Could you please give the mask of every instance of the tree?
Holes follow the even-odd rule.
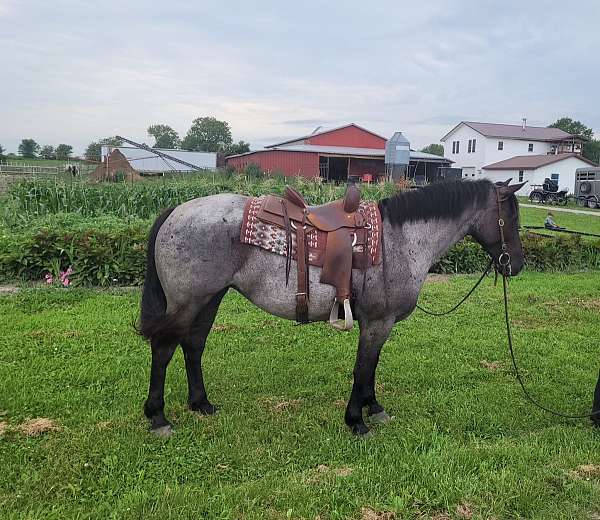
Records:
[[[592,139],[591,141],[585,143],[583,147],[583,156],[597,164],[600,164],[600,140],[596,139]]]
[[[562,117],[549,127],[558,128],[571,134],[584,137],[589,140],[583,144],[582,155],[588,159],[596,163],[600,163],[600,140],[594,139],[594,134],[593,129],[588,127],[579,121],[574,121],[573,119],[566,117]]]
[[[167,125],[161,124],[156,124],[148,127],[147,132],[150,135],[154,137],[155,141],[154,148],[161,148],[172,149],[179,148],[180,144],[180,140],[178,134],[174,129]]]
[[[245,153],[250,151],[250,144],[241,140],[236,143],[232,143],[226,146],[222,150],[225,156],[227,156]]]
[[[36,157],[37,153],[39,152],[40,146],[35,140],[31,139],[23,139],[21,143],[18,148],[19,155],[25,158],[32,158]]]
[[[193,120],[192,125],[182,143],[182,148],[191,151],[197,151],[216,152],[221,151],[228,145],[232,143],[231,131],[228,123],[224,121],[220,121],[213,117],[202,117]]]
[[[101,145],[120,146],[123,144],[123,141],[115,136],[106,138],[101,139],[97,142],[90,143],[86,149],[85,154],[86,159],[94,161],[101,161]]]
[[[5,158],[4,153],[5,151],[1,144],[0,147],[0,160],[6,159]]]
[[[71,145],[63,144],[59,144],[56,149],[56,158],[60,160],[64,160],[68,159],[71,155],[73,151],[73,147]]]
[[[558,128],[573,135],[580,136],[590,140],[593,139],[593,130],[585,125],[579,121],[576,121],[568,117],[562,117],[548,127],[553,128]]]
[[[45,159],[55,159],[56,157],[54,147],[51,145],[43,145],[45,146],[41,147],[40,156]]]
[[[444,157],[444,150],[443,145],[434,143],[433,143],[421,149],[421,152],[428,153]]]

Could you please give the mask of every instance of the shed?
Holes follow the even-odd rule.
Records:
[[[141,173],[149,174],[153,174],[172,171],[177,172],[188,172],[194,170],[178,162],[157,156],[150,151],[142,148],[123,146],[118,147],[103,145],[101,153],[103,158],[114,150],[118,150],[135,170]],[[212,170],[216,169],[217,165],[217,154],[210,152],[197,152],[175,149],[157,149],[155,150],[194,165],[201,169]]]

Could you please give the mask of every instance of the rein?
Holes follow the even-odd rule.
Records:
[[[509,305],[508,284],[512,271],[510,261],[511,260],[504,234],[504,227],[505,223],[502,217],[502,212],[501,203],[507,199],[501,199],[499,189],[496,187],[498,207],[498,225],[501,243],[501,251],[495,268],[496,276],[500,273],[502,277],[504,312],[504,316],[507,334],[508,346],[515,377],[521,388],[523,395],[527,401],[544,411],[558,417],[569,419],[580,419],[591,418],[600,414],[600,410],[584,414],[568,414],[554,410],[538,402],[528,391],[519,370],[514,349],[508,303]],[[459,308],[471,295],[480,284],[489,272],[494,263],[493,257],[489,264],[479,279],[473,287],[458,304],[446,312],[436,313],[428,310],[418,305],[416,307],[427,314],[434,316],[442,316],[447,315]]]
[[[464,297],[453,307],[447,311],[441,312],[437,312],[431,311],[417,304],[416,308],[429,315],[438,317],[447,315],[453,312],[459,308],[473,293],[476,289],[482,282],[490,271],[493,265],[493,260],[490,260],[489,264],[483,272],[479,279],[476,283]]]

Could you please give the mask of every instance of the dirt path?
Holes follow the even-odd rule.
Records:
[[[565,208],[559,208],[555,206],[544,206],[528,204],[522,204],[522,203],[518,205],[521,207],[542,209],[548,211],[557,212],[574,213],[572,214],[590,215],[600,217],[600,211],[581,210]]]

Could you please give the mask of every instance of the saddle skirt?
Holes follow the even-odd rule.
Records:
[[[269,206],[275,197],[269,196],[249,198],[245,206],[240,236],[240,242],[256,246],[282,256],[287,256],[287,233],[285,227],[280,223],[281,217],[269,211]],[[361,201],[357,211],[364,220],[364,227],[356,228],[345,228],[351,237],[352,243],[352,268],[362,270],[381,263],[381,217],[377,203],[369,201]],[[327,246],[328,232],[317,229],[307,222],[306,236],[308,264],[323,268]],[[291,233],[292,250],[292,258],[297,261],[297,233]]]

